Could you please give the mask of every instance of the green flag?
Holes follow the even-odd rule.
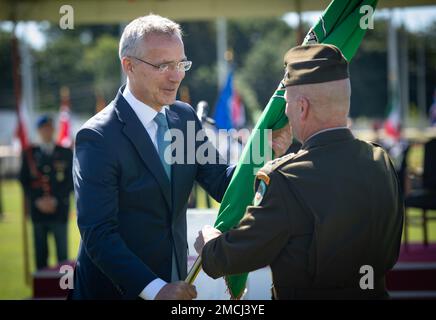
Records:
[[[271,152],[270,147],[263,142],[267,140],[265,136],[267,129],[275,129],[282,128],[288,121],[285,112],[286,104],[284,98],[285,88],[280,84],[268,103],[256,125],[245,147],[234,173],[231,181],[224,195],[215,224],[216,228],[223,232],[227,231],[237,225],[245,213],[247,206],[252,204],[254,193],[253,185],[256,173],[270,158]],[[364,18],[369,13],[364,10],[372,8],[363,7],[361,12],[361,7],[366,5],[371,6],[374,11],[378,0],[333,0],[321,16],[318,22],[312,27],[304,40],[303,44],[316,43],[326,43],[335,45],[340,49],[349,62],[357,50],[366,31],[365,26],[367,22]],[[248,274],[225,276],[225,278],[232,299],[239,299],[244,292]]]

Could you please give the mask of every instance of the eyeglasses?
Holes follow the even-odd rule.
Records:
[[[186,61],[174,62],[164,63],[159,65],[155,65],[153,64],[136,57],[131,57],[153,67],[158,69],[161,73],[167,72],[169,69],[174,70],[174,68],[178,71],[189,71],[192,65],[192,61]]]

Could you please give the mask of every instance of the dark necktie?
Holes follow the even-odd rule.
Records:
[[[156,137],[159,157],[160,157],[162,164],[169,180],[171,181],[171,168],[170,159],[165,160],[165,152],[171,143],[172,142],[164,139],[165,133],[169,130],[167,120],[163,113],[160,112],[155,116],[154,120],[158,127]],[[171,153],[166,152],[169,154]]]
[[[159,156],[168,178],[171,182],[171,170],[170,159],[165,160],[165,151],[171,143],[170,141],[164,139],[165,133],[169,130],[167,121],[166,116],[160,112],[155,116],[154,120],[158,127],[156,136],[158,151]],[[173,247],[172,252],[172,257],[171,278],[171,282],[177,281],[179,280],[178,269],[176,262],[176,257],[175,252]]]

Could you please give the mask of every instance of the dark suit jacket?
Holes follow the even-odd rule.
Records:
[[[70,204],[70,195],[73,190],[72,171],[72,162],[73,154],[71,149],[56,145],[51,155],[46,155],[39,146],[34,146],[29,150],[24,151],[22,155],[22,163],[19,178],[26,196],[29,200],[30,214],[33,222],[40,223],[48,222],[53,223],[67,223]],[[43,214],[36,206],[36,200],[44,195],[43,184],[42,179],[46,179],[46,182],[49,187],[49,194],[54,197],[57,201],[56,211],[51,214]],[[30,168],[28,155],[25,153],[30,152],[37,171],[35,176]]]
[[[354,138],[348,129],[339,129],[318,134],[305,143],[297,154],[290,154],[269,163],[262,170],[264,180],[269,184],[258,206],[250,206],[238,227],[209,242],[204,246],[202,254],[204,271],[213,278],[229,274],[236,274],[251,271],[269,265],[272,271],[276,297],[280,299],[305,298],[383,298],[386,294],[383,281],[384,275],[396,262],[400,248],[404,205],[399,192],[398,181],[394,168],[386,152],[381,148]],[[374,290],[365,291],[360,288],[361,266],[370,265],[374,272]]]
[[[187,234],[186,215],[187,201],[195,179],[219,202],[231,178],[233,168],[223,164],[173,164],[171,170],[171,185],[167,178],[159,156],[147,132],[134,112],[121,94],[122,87],[115,100],[99,113],[86,122],[77,134],[73,170],[75,192],[77,204],[78,224],[82,239],[74,275],[74,290],[69,294],[72,299],[136,299],[144,287],[157,277],[169,282],[171,277],[172,250],[175,250],[180,278],[185,279],[187,272]],[[179,129],[186,134],[188,120],[195,125],[195,132],[201,129],[201,125],[192,107],[182,102],[177,102],[166,111],[169,129]],[[203,144],[208,143],[207,138],[200,141],[196,141],[191,151],[186,144],[193,143],[192,139],[185,142],[185,161],[187,153],[194,152]]]

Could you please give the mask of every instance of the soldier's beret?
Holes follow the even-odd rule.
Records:
[[[38,129],[42,127],[43,126],[48,123],[52,123],[53,121],[53,119],[48,115],[41,115],[37,120],[36,125]]]
[[[284,55],[284,61],[286,70],[283,83],[286,87],[298,85],[319,83],[345,79],[349,77],[348,66],[348,62],[347,61],[341,52],[336,46],[327,44],[313,44],[309,45],[298,46],[291,49]]]

